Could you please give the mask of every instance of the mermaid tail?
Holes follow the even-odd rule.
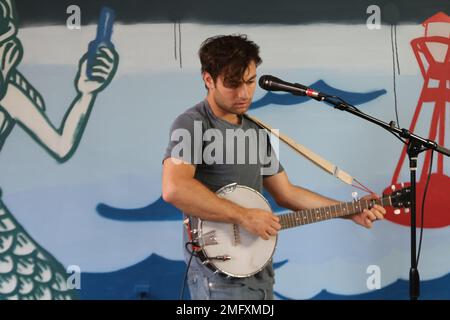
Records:
[[[63,265],[56,260],[53,256],[40,246],[30,237],[21,225],[17,222],[0,199],[0,300],[10,299],[29,300],[69,300],[78,298],[76,290],[68,288],[67,279],[68,275]]]

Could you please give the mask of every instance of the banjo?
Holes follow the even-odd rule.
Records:
[[[264,240],[260,237],[251,233],[235,224],[210,221],[198,219],[199,221],[197,229],[192,230],[194,243],[200,247],[196,252],[202,263],[215,272],[220,272],[227,276],[241,278],[252,276],[262,270],[270,261],[276,248],[277,236],[271,236],[268,240]],[[376,200],[361,200],[337,204],[326,207],[289,212],[278,215],[280,219],[281,230],[354,214],[370,208],[375,204],[380,204],[384,206],[403,207],[407,208],[410,204],[410,186],[396,191],[393,189],[392,195],[386,195]],[[258,208],[272,212],[269,202],[257,191],[251,188],[234,183],[223,187],[216,192],[219,197],[226,199],[246,208]]]

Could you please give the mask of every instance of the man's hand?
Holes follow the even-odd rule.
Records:
[[[77,91],[84,94],[89,94],[96,93],[104,89],[110,82],[114,76],[115,72],[116,72],[119,60],[118,54],[112,49],[106,47],[102,47],[98,50],[101,51],[96,55],[96,59],[92,69],[92,79],[89,79],[86,73],[87,67],[87,54],[81,57],[79,69],[75,82]]]
[[[372,222],[376,220],[383,220],[384,218],[384,214],[386,214],[386,211],[382,206],[375,204],[370,210],[366,209],[362,212],[358,214],[352,215],[350,218],[356,223],[367,228],[371,228],[372,226]],[[364,197],[360,200],[370,200],[379,199],[379,198],[376,194],[372,194]]]
[[[245,229],[251,233],[258,235],[265,240],[269,240],[270,236],[275,236],[281,228],[279,221],[279,217],[268,211],[263,210],[259,209],[245,209],[242,217],[241,218],[240,225]]]

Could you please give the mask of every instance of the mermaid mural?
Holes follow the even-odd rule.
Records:
[[[75,86],[77,94],[65,115],[59,130],[46,117],[44,100],[39,93],[17,69],[23,55],[23,48],[17,36],[17,18],[12,0],[0,0],[0,150],[8,136],[16,125],[25,131],[54,158],[60,162],[66,162],[74,153],[79,143],[98,93],[108,85],[114,76],[118,63],[118,56],[112,46],[105,46],[98,49],[88,77],[87,72],[87,54],[80,59],[78,72],[75,79]],[[63,265],[35,241],[17,221],[2,201],[0,192],[0,299],[77,299],[76,290],[72,289],[67,280],[68,275]]]

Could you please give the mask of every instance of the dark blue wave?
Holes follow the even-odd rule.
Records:
[[[121,269],[116,271],[103,273],[81,273],[81,286],[82,290],[79,290],[80,298],[86,300],[123,300],[146,299],[160,300],[179,299],[180,291],[183,282],[186,265],[185,261],[170,260],[156,254],[153,254],[144,260],[132,266]],[[275,269],[284,265],[289,260],[284,260],[273,264]],[[185,289],[186,297],[189,298],[189,290]]]
[[[108,219],[122,221],[171,221],[182,220],[182,212],[172,205],[166,202],[161,198],[145,207],[132,209],[127,209],[115,208],[101,203],[97,205],[96,211],[101,216]],[[282,211],[283,209],[277,205],[268,192],[264,192],[264,195],[269,202],[274,212]]]
[[[405,280],[397,280],[392,284],[372,291],[367,293],[354,295],[342,295],[331,293],[324,289],[310,300],[409,300],[409,282]],[[450,272],[447,275],[433,280],[421,281],[420,286],[420,300],[446,300],[450,299]],[[295,300],[278,292],[274,292],[277,298],[283,300]]]
[[[184,261],[169,260],[156,254],[153,254],[146,259],[132,266],[121,269],[113,272],[101,273],[81,273],[81,290],[79,290],[81,299],[90,300],[123,300],[146,299],[160,300],[161,299],[178,299],[186,265]]]
[[[111,272],[103,273],[81,273],[81,288],[79,292],[81,299],[94,300],[98,299],[109,300],[152,299],[157,300],[178,299],[183,281],[186,265],[184,261],[170,260],[156,254],[152,254],[144,260],[132,266]],[[409,299],[409,290],[408,281],[398,280],[392,284],[377,290],[368,293],[353,295],[339,295],[323,290],[311,300],[390,300]],[[421,282],[421,299],[450,299],[450,273],[440,278]],[[276,291],[275,296],[279,299],[292,299],[281,292]],[[275,269],[279,269],[289,261],[284,260],[273,264]],[[189,298],[189,291],[185,289],[186,298]]]
[[[279,262],[275,262],[273,263],[273,267],[275,270],[281,267],[290,261],[288,259],[284,259],[286,260],[283,260]]]
[[[359,105],[373,100],[388,92],[384,89],[363,93],[352,92],[340,90],[330,86],[324,80],[320,80],[309,86],[312,88],[328,94],[337,96],[354,105]],[[312,99],[308,97],[297,96],[287,93],[280,94],[271,92],[267,92],[262,98],[252,103],[250,109],[255,109],[264,107],[272,104],[279,105],[288,106],[300,104]]]
[[[125,209],[115,208],[105,204],[98,204],[96,209],[98,214],[103,217],[109,219],[113,220],[126,221],[169,221],[182,220],[182,212],[171,204],[166,202],[160,197],[158,200],[145,207],[132,209]]]

